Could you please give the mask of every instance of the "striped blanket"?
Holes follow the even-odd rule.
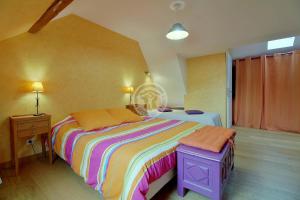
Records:
[[[52,127],[52,142],[55,152],[70,165],[77,174],[83,177],[86,183],[100,192],[104,199],[108,200],[123,199],[121,200],[140,199],[145,199],[150,183],[158,179],[165,173],[172,169],[176,166],[176,157],[175,150],[178,144],[179,139],[191,133],[196,129],[203,126],[195,122],[188,122],[177,120],[172,120],[153,118],[145,118],[145,120],[140,122],[124,124],[99,130],[87,132],[81,129],[73,118],[68,117]]]

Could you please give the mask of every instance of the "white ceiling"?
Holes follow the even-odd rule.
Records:
[[[200,55],[224,51],[228,49],[248,44],[266,41],[270,39],[292,35],[300,35],[300,0],[205,0],[185,0],[187,7],[176,15],[169,7],[171,0],[75,0],[68,9],[68,12],[72,12],[89,20],[141,42],[148,41],[172,50],[181,55],[187,57],[199,56]],[[171,25],[178,21],[182,22],[186,28],[190,31],[190,37],[184,41],[177,42],[166,40],[165,35]]]
[[[172,0],[75,0],[60,16],[73,13],[112,30],[120,33],[138,41],[141,47],[150,70],[153,74],[154,80],[161,84],[167,91],[171,105],[183,105],[184,97],[186,91],[185,86],[184,63],[180,59],[227,51],[228,49],[293,35],[300,35],[300,0],[185,0],[186,4],[186,8],[182,11],[176,14],[168,8]],[[190,35],[186,40],[180,41],[171,41],[166,39],[165,35],[174,22],[181,22],[189,30]]]

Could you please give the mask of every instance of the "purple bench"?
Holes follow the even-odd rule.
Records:
[[[179,196],[183,197],[185,193],[185,189],[189,189],[200,194],[210,198],[214,200],[221,200],[224,188],[232,170],[233,170],[234,166],[234,153],[233,148],[231,144],[227,143],[223,149],[220,153],[216,153],[195,148],[184,145],[180,145],[177,149],[178,179],[178,183],[177,188]]]

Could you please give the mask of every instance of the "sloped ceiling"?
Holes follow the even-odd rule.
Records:
[[[294,35],[300,35],[300,0],[294,0],[190,0],[185,0],[187,8],[175,15],[168,7],[173,0],[76,0],[60,14],[62,16],[73,13],[105,27],[139,41],[145,57],[153,76],[154,80],[162,85],[167,91],[171,105],[183,105],[184,96],[186,92],[185,85],[185,75],[184,58],[192,57],[214,53],[223,52],[230,48],[234,48],[249,44],[262,42],[273,39]],[[49,0],[28,0],[24,1],[16,0],[2,0],[0,3],[0,39],[9,37],[17,33],[26,31],[47,7],[52,2]],[[171,41],[166,39],[165,35],[173,23],[180,21],[190,31],[190,37],[182,41]]]
[[[141,42],[153,43],[156,50],[158,46],[170,49],[179,54],[186,57],[192,57],[211,53],[220,52],[235,47],[252,43],[261,42],[266,40],[300,33],[300,0],[294,0],[220,0],[185,0],[187,7],[176,15],[168,8],[172,0],[99,0],[77,0],[69,7],[69,11],[116,31],[128,36]],[[181,21],[190,32],[190,36],[186,41],[177,42],[166,40],[165,35],[172,24],[177,21]]]
[[[52,0],[0,0],[0,41],[27,31],[48,7],[51,4]]]
[[[172,0],[87,0],[77,0],[61,14],[65,15],[69,13],[74,13],[82,17],[139,41],[145,57],[153,76],[154,80],[162,85],[167,91],[171,105],[183,105],[184,96],[186,92],[185,87],[185,72],[183,58],[192,57],[214,53],[223,52],[229,49],[253,43],[256,43],[288,36],[300,34],[300,0],[228,0],[224,1],[220,0],[185,0],[186,8],[182,11],[176,14],[168,8]],[[180,41],[171,41],[166,39],[165,36],[171,25],[177,21],[182,22],[189,31],[191,35],[186,40]]]

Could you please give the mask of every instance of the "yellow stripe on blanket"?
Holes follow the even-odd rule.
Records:
[[[147,118],[143,121],[134,123],[124,124],[99,130],[86,132],[80,128],[78,124],[71,117],[67,119],[53,127],[52,132],[55,151],[65,160],[70,164],[75,173],[83,177],[86,183],[95,189],[99,191],[106,200],[120,200],[143,199],[148,189],[149,183],[157,179],[176,166],[176,157],[175,150],[181,138],[191,133],[195,130],[204,126],[195,122],[189,122],[178,120],[172,120],[156,118]]]
[[[57,135],[54,146],[55,151],[58,155],[62,156],[64,155],[61,155],[61,151],[63,147],[63,145],[62,147],[63,141],[66,135],[68,134],[69,130],[77,128],[79,128],[79,127],[78,123],[74,121],[74,122],[69,123],[62,126],[59,130],[57,134]]]
[[[137,128],[142,127],[163,121],[162,119],[153,119],[153,120],[137,123],[128,124],[125,126],[121,126],[106,132],[102,133],[96,132],[93,134],[82,136],[77,142],[75,147],[73,151],[73,156],[72,167],[75,172],[79,175],[83,175],[81,173],[81,169],[82,161],[85,155],[84,154],[86,146],[91,140],[99,138],[99,136],[103,137],[108,136],[112,136],[120,134],[122,132],[128,131]],[[86,169],[86,174],[88,174],[90,170]],[[88,152],[92,153],[92,150]]]
[[[104,182],[103,188],[104,199],[108,200],[112,200],[119,199],[123,188],[123,181],[120,181],[120,177],[126,177],[126,173],[128,169],[131,165],[130,162],[135,162],[135,158],[138,153],[146,151],[144,150],[149,148],[149,151],[155,151],[156,148],[160,148],[160,143],[164,143],[161,148],[166,148],[166,143],[170,142],[170,143],[174,142],[178,143],[178,139],[186,135],[179,134],[187,130],[195,127],[199,123],[193,122],[186,122],[174,127],[166,130],[160,133],[147,138],[147,140],[140,140],[126,144],[119,148],[115,151],[110,159],[109,165],[106,176],[106,180],[109,180]],[[145,166],[149,166],[164,156],[159,155],[162,154],[168,155],[167,154],[175,151],[176,147],[177,146],[171,145],[170,149],[166,149],[165,151],[161,152],[153,159],[146,161],[146,165],[142,166],[136,173],[139,175],[134,179],[133,184],[135,186],[147,169],[147,167]],[[132,190],[136,187],[131,187],[130,193],[134,193]],[[131,177],[134,177],[133,173]],[[126,154],[123,153],[126,152]]]

